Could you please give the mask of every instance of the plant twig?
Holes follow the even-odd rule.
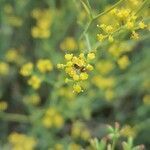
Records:
[[[107,10],[101,13],[94,17],[92,17],[83,31],[83,32],[80,37],[80,40],[82,38],[85,33],[86,33],[93,22],[94,21],[100,17],[106,14],[119,5],[124,1],[126,0],[120,0],[111,7]]]
[[[147,8],[150,2],[149,0],[145,0],[139,7],[136,12],[135,15],[136,15],[141,12],[143,8],[147,6]],[[146,4],[147,4],[147,5],[146,6]]]
[[[1,114],[0,112],[0,119],[8,121],[17,122],[27,123],[31,122],[30,118],[28,116],[20,114],[16,114],[6,113],[2,112]]]

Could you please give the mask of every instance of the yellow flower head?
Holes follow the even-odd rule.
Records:
[[[8,105],[5,101],[0,101],[0,111],[5,111],[7,109]]]
[[[38,89],[40,86],[42,81],[38,76],[35,75],[31,76],[32,77],[28,80],[28,84],[34,88],[34,89]]]
[[[29,63],[24,64],[21,68],[20,70],[20,74],[23,76],[27,76],[26,77],[31,75],[33,70],[33,64],[29,62]]]
[[[122,56],[120,59],[119,57],[118,64],[121,70],[122,69],[126,69],[127,67],[130,63],[129,58],[126,56]]]
[[[133,139],[136,135],[136,129],[135,128],[128,125],[126,125],[121,129],[120,133],[122,133],[120,134],[126,137],[133,137]]]
[[[139,28],[142,29],[146,28],[148,26],[146,25],[145,24],[142,20],[139,24]]]
[[[143,99],[144,104],[146,105],[150,105],[150,95],[145,95]]]
[[[93,60],[95,57],[95,53],[89,53],[87,56],[87,57],[89,60]]]
[[[27,104],[38,105],[40,102],[40,98],[38,94],[31,94],[33,95],[28,95],[23,98],[23,101]]]
[[[90,64],[88,63],[95,58],[95,53],[93,52],[91,52],[86,55],[84,53],[80,53],[79,56],[75,56],[72,54],[66,54],[65,56],[66,64],[58,64],[57,67],[61,69],[64,69],[66,73],[69,77],[70,78],[66,78],[66,83],[71,82],[71,81],[74,82],[73,90],[78,93],[82,91],[81,84],[77,82],[80,82],[88,79],[88,72],[93,70],[93,66]]]
[[[8,139],[10,143],[11,145],[12,143],[12,149],[15,150],[22,150],[20,149],[27,150],[33,150],[35,148],[37,141],[32,137],[28,136],[24,134],[14,132],[9,135],[9,139]]]
[[[9,65],[8,64],[4,62],[0,62],[0,75],[7,75],[9,72]]]
[[[56,108],[51,108],[47,109],[47,110],[43,118],[43,122],[42,120],[44,126],[47,128],[53,127],[60,128],[62,127],[64,123],[64,119],[62,115],[58,112]]]
[[[31,13],[32,17],[36,20],[36,24],[33,28],[32,26],[31,33],[31,35],[35,38],[49,38],[49,37],[51,34],[50,28],[52,23],[52,12],[48,9],[41,10],[39,9],[35,9],[32,11],[32,15]]]
[[[63,50],[69,51],[73,51],[77,49],[77,44],[74,38],[72,37],[68,37],[60,44],[60,48]]]
[[[75,84],[73,87],[73,90],[78,93],[80,93],[82,90],[81,86],[79,84]]]
[[[131,38],[136,40],[139,39],[139,34],[137,32],[133,31],[131,37]]]
[[[17,51],[15,50],[17,49],[12,49],[8,50],[8,51],[5,56],[6,60],[9,62],[14,62],[18,61],[19,57],[20,57]]]
[[[51,61],[47,59],[40,59],[39,61],[38,59],[37,66],[38,70],[42,73],[45,73],[51,71],[53,68]]]

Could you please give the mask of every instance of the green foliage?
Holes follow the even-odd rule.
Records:
[[[0,0],[0,149],[5,150],[31,150],[35,149],[40,150],[108,150],[136,150],[149,149],[149,131],[150,121],[149,117],[150,109],[150,92],[149,65],[150,61],[149,44],[149,9],[150,1],[146,0],[103,0],[99,1],[93,0],[11,0]],[[115,127],[111,126],[116,121],[120,123],[115,123]]]

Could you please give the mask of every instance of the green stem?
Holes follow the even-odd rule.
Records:
[[[106,14],[116,7],[124,1],[126,0],[120,0],[111,7],[107,10],[99,14],[91,19],[85,28],[83,32],[80,37],[80,40],[82,38],[85,33],[86,33],[93,22],[94,21],[100,17]]]
[[[92,20],[90,20],[90,21],[86,26],[84,30],[79,39],[81,39],[83,36],[83,34],[84,36],[91,25],[92,24]]]
[[[1,114],[0,112],[0,119],[7,121],[18,122],[27,123],[31,122],[30,118],[28,116],[20,114],[16,114],[6,113],[2,112]]]
[[[116,140],[117,139],[113,139],[112,146],[111,150],[115,150]]]
[[[95,20],[102,16],[106,14],[112,10],[123,2],[125,0],[120,0],[111,7],[107,10],[99,14],[92,19]]]
[[[135,14],[136,15],[142,11],[142,9],[145,9],[143,8],[147,6],[148,8],[150,1],[149,0],[145,0],[140,6],[137,10]],[[146,6],[146,4],[147,4],[147,5]]]
[[[87,44],[88,51],[92,50],[91,49],[91,47],[88,34],[86,32],[85,37]]]

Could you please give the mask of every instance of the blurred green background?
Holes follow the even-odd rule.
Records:
[[[150,121],[149,117],[150,111],[150,80],[149,76],[150,70],[149,33],[149,29],[139,30],[138,32],[140,37],[138,40],[130,39],[130,31],[126,31],[115,36],[115,41],[111,42],[107,41],[99,42],[96,36],[100,31],[96,24],[108,23],[113,25],[113,19],[110,14],[106,14],[92,23],[87,32],[89,42],[92,50],[96,48],[96,58],[93,62],[94,70],[89,75],[89,79],[83,83],[84,91],[78,94],[73,92],[72,84],[65,84],[66,73],[56,67],[58,63],[63,63],[65,53],[71,53],[78,54],[82,52],[87,53],[89,48],[86,38],[80,36],[84,31],[89,20],[89,17],[80,0],[0,0],[0,149],[5,150],[27,150],[34,149],[45,150],[50,149],[63,150],[80,150],[81,148],[88,149],[89,144],[89,140],[96,137],[100,139],[107,134],[106,127],[107,124],[113,125],[115,121],[119,122],[121,126],[124,130],[123,135],[123,139],[133,136],[135,145],[144,144],[147,150],[150,148],[150,142],[149,138],[150,132]],[[28,78],[24,77],[20,74],[20,70],[25,63],[31,62],[36,68],[36,64],[39,59],[49,59],[53,67],[50,72],[43,74],[39,73],[36,69],[33,74],[37,74],[40,78],[44,79],[37,90],[28,85]],[[89,0],[93,14],[97,14],[106,10],[117,2],[117,0]],[[143,1],[137,0],[129,0],[119,4],[118,9],[123,7],[134,11],[139,7]],[[148,8],[144,8],[139,15],[148,26],[149,20],[149,13]],[[118,59],[126,55],[128,59],[124,61],[119,65]],[[118,142],[117,149],[121,149],[120,142]],[[46,118],[46,114],[50,115],[51,117]],[[20,138],[21,142],[16,146]]]

